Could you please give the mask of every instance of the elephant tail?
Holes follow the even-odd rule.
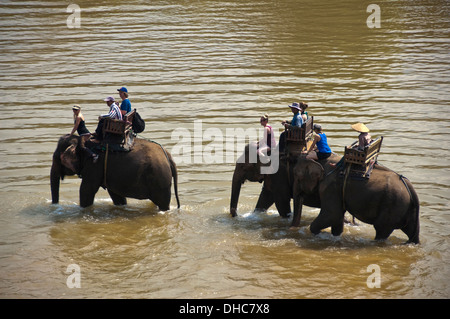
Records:
[[[169,160],[173,178],[174,180],[174,190],[177,202],[177,208],[180,208],[180,203],[178,193],[178,177],[176,165],[172,158],[170,156],[170,160]]]

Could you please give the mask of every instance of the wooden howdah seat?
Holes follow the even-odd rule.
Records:
[[[358,142],[358,140],[351,145],[345,147],[344,156],[344,160],[346,164],[357,165],[354,169],[358,169],[364,172],[364,176],[368,174],[373,167],[377,160],[382,145],[383,137],[381,137],[372,141],[369,145],[364,148],[364,150],[360,150],[353,148]]]
[[[136,112],[136,108],[123,116],[123,120],[114,119],[106,118],[103,125],[103,135],[104,139],[107,139],[108,134],[113,134],[114,137],[119,137],[120,136],[121,138],[119,143],[121,144],[125,143],[127,136],[132,129],[133,120]],[[116,138],[113,140],[117,140]]]
[[[313,131],[313,115],[300,127],[289,127],[285,129],[286,135],[286,150],[288,155],[298,156],[308,146],[309,146],[312,141]]]

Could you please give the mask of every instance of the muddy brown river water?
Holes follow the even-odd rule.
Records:
[[[0,298],[445,298],[450,298],[450,214],[450,156],[448,136],[450,129],[449,51],[450,7],[448,1],[377,1],[380,10],[366,12],[372,1],[314,1],[310,0],[250,1],[76,1],[73,8],[65,1],[0,1],[0,86],[2,93],[0,131]],[[346,225],[341,237],[333,237],[328,230],[314,237],[307,228],[320,211],[305,207],[300,229],[289,229],[290,220],[280,218],[274,206],[264,213],[253,213],[262,184],[245,183],[241,192],[238,218],[229,217],[231,181],[235,161],[243,148],[234,140],[227,145],[230,132],[249,129],[259,132],[259,117],[267,112],[277,137],[281,131],[280,121],[292,117],[287,104],[302,100],[309,102],[309,113],[323,126],[332,150],[339,154],[358,137],[349,124],[362,121],[370,127],[372,136],[384,136],[379,162],[410,179],[420,198],[421,245],[403,245],[407,238],[401,231],[395,231],[386,242],[374,242],[374,227],[361,223],[357,226]],[[115,207],[104,189],[98,191],[94,205],[83,210],[78,206],[79,179],[73,176],[62,181],[59,205],[51,205],[49,178],[52,155],[59,137],[72,131],[72,104],[80,104],[89,130],[95,130],[98,115],[108,111],[103,99],[110,94],[118,98],[116,88],[127,86],[132,104],[146,121],[146,130],[139,136],[159,142],[172,153],[178,166],[181,208],[177,210],[174,197],[171,211],[161,212],[149,201],[130,200],[126,207]],[[79,269],[81,288],[71,287],[68,281],[73,265]],[[370,286],[371,265],[378,266],[380,286]]]

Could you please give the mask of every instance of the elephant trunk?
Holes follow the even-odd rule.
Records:
[[[237,206],[240,194],[241,186],[243,184],[244,180],[242,174],[239,169],[240,168],[237,164],[233,175],[232,184],[232,188],[230,204],[230,213],[232,217],[238,216],[237,215]]]
[[[59,191],[61,175],[61,165],[54,157],[53,162],[51,169],[50,178],[51,185],[52,203],[55,204],[59,203]]]
[[[303,195],[300,190],[299,184],[297,180],[295,180],[293,188],[294,211],[293,221],[292,219],[291,227],[299,227],[302,213],[302,208],[304,200]]]

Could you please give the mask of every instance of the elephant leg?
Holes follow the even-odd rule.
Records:
[[[394,230],[395,228],[395,221],[392,220],[391,216],[394,216],[395,212],[396,211],[387,207],[384,207],[378,211],[378,215],[376,220],[374,221],[373,225],[375,229],[376,233],[375,240],[379,240],[382,241],[388,238]]]
[[[149,198],[153,203],[157,205],[160,210],[165,211],[169,210],[170,209],[171,191],[171,187],[166,188],[168,189],[158,189],[153,191]]]
[[[390,236],[394,229],[394,228],[387,225],[374,225],[376,232],[375,240],[379,240],[381,241],[385,240]]]
[[[108,188],[108,192],[115,205],[125,205],[127,204],[127,200],[126,198],[116,194],[109,189]]]
[[[291,212],[290,201],[290,197],[289,197],[285,195],[283,196],[276,196],[275,199],[275,204],[278,211],[281,217],[286,218],[287,218],[290,216]]]
[[[310,225],[310,231],[314,234],[318,234],[323,229],[328,227],[332,227],[332,234],[336,236],[340,235],[343,230],[344,218],[345,210],[328,207],[322,207],[319,214]]]
[[[332,223],[331,228],[331,232],[334,236],[338,236],[342,234],[344,225],[344,220],[345,210],[342,214],[342,216]]]
[[[417,244],[421,241],[419,241],[418,232],[418,225],[415,225],[410,222],[404,227],[400,229],[408,236],[408,240],[407,243],[413,243]]]
[[[80,199],[80,206],[84,208],[85,207],[91,206],[94,202],[95,195],[99,189],[100,185],[99,183],[95,183],[89,180],[85,179],[83,179],[80,186],[80,193],[79,191]]]
[[[314,219],[310,226],[310,231],[314,234],[316,235],[317,234],[323,229],[331,226],[331,223],[330,225],[329,220],[328,213],[322,208],[320,211],[319,215]]]
[[[304,200],[303,196],[299,196],[295,198],[294,199],[294,214],[293,219],[291,225],[291,227],[299,227],[302,213],[303,202]]]
[[[258,201],[256,205],[255,211],[266,211],[274,202],[273,193],[263,186]]]
[[[375,229],[376,234],[375,235],[375,240],[384,240],[388,238],[392,233],[394,231],[394,227],[393,226],[386,223],[387,222],[381,223],[376,222],[373,226]]]

